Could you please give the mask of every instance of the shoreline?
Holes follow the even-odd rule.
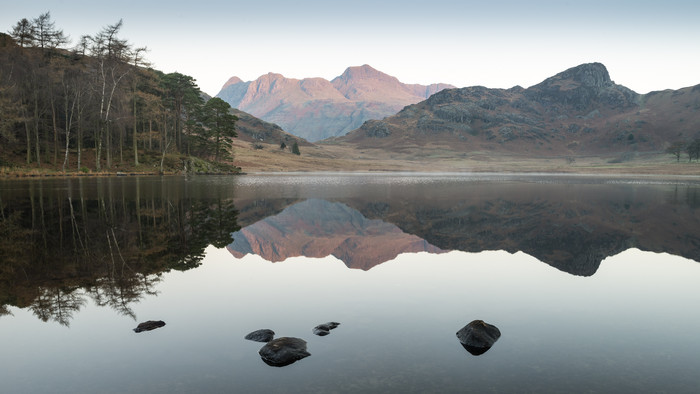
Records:
[[[368,169],[364,168],[352,169],[335,168],[331,169],[291,169],[284,171],[262,167],[239,172],[212,172],[184,173],[180,171],[156,172],[91,172],[87,173],[75,172],[53,172],[37,173],[35,169],[24,171],[20,170],[7,173],[0,173],[0,180],[23,179],[123,177],[185,176],[237,176],[246,175],[293,176],[318,174],[344,176],[359,175],[429,176],[433,175],[450,176],[479,176],[568,177],[635,178],[643,178],[673,180],[700,180],[700,170],[696,173],[689,173],[685,171],[672,172],[662,171],[667,168],[655,168],[651,171],[643,166],[629,166],[629,167],[610,169],[612,168],[569,168],[563,172],[561,168],[520,169],[492,168],[455,169],[437,168],[433,170],[395,169]]]
[[[225,173],[221,172],[213,173],[190,173],[188,174],[180,172],[172,171],[160,173],[161,172],[99,172],[91,173],[70,172],[64,173],[60,172],[36,173],[35,170],[24,172],[20,171],[4,174],[6,173],[0,174],[0,180],[7,179],[47,178],[75,178],[120,177],[153,176],[174,176],[179,175],[183,176],[194,175],[243,175],[243,172],[237,172]]]

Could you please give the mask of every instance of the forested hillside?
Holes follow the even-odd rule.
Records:
[[[231,139],[236,137],[235,124],[236,116],[231,113],[229,104],[217,98],[205,101],[193,77],[177,73],[166,74],[148,67],[146,47],[137,47],[119,36],[123,21],[107,26],[95,34],[81,36],[72,47],[61,29],[56,28],[48,12],[33,19],[22,19],[5,34],[0,33],[0,167],[56,169],[62,171],[117,171],[130,170],[142,172],[195,171],[234,171],[230,149]]]

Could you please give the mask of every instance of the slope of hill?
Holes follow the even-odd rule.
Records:
[[[367,121],[358,129],[344,136],[324,142],[359,149],[376,149],[390,152],[428,156],[438,150],[464,153],[473,152],[505,152],[533,157],[542,157],[620,154],[624,157],[641,152],[661,152],[669,142],[680,140],[687,141],[697,137],[700,130],[700,85],[673,91],[653,92],[642,96],[612,81],[605,66],[596,62],[571,68],[529,88],[493,89],[478,86],[459,89],[442,90],[424,101],[407,107],[395,115],[384,119]]]
[[[278,145],[284,143],[288,146],[292,145],[295,140],[301,146],[310,146],[312,144],[302,138],[289,134],[276,124],[266,122],[247,113],[236,109],[231,109],[231,113],[237,116],[239,120],[236,123],[236,130],[238,134],[238,140],[251,143],[264,142],[269,144]]]
[[[395,78],[365,65],[358,67],[350,67],[340,76],[330,81],[320,78],[291,79],[275,73],[266,74],[253,81],[244,82],[235,76],[228,80],[217,96],[228,102],[232,106],[264,120],[278,124],[288,132],[313,142],[333,136],[340,136],[360,126],[365,121],[371,119],[381,119],[395,113],[407,105],[416,103],[443,89],[453,87],[445,84],[421,85],[408,85],[402,83]]]

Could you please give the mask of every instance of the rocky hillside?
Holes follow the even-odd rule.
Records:
[[[310,146],[312,144],[302,138],[289,134],[276,124],[266,122],[247,113],[236,109],[230,111],[240,119],[236,123],[236,130],[238,134],[238,139],[242,141],[254,143],[261,142],[278,145],[284,142],[287,146],[291,146],[295,140],[301,146]]]
[[[426,147],[459,152],[492,151],[506,152],[539,157],[568,155],[627,154],[662,151],[669,142],[678,140],[687,141],[697,137],[700,132],[700,85],[673,91],[662,91],[641,95],[612,81],[604,64],[592,63],[571,68],[529,88],[489,89],[481,86],[442,90],[424,101],[407,107],[395,115],[382,120],[368,120],[357,130],[328,142],[335,144],[347,144],[360,149],[373,148],[396,151]]]
[[[357,128],[369,119],[380,119],[394,114],[407,105],[424,100],[432,94],[441,90],[453,86],[444,84],[422,85],[413,85],[403,84],[395,78],[366,65],[358,67],[350,67],[340,76],[330,81],[320,78],[291,79],[275,73],[266,74],[253,81],[245,82],[235,76],[228,80],[217,96],[226,101],[233,107],[251,114],[266,121],[278,124],[288,132],[313,142],[330,137],[343,135]]]

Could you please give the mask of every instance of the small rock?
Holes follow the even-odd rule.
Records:
[[[460,342],[467,351],[473,355],[480,355],[488,351],[501,336],[500,330],[496,327],[487,323],[482,320],[474,320],[458,331],[456,334]]]
[[[312,332],[316,335],[321,336],[325,336],[329,334],[330,334],[330,330],[332,330],[336,328],[341,324],[337,322],[329,322],[322,324],[318,325],[312,329]]]
[[[268,342],[273,339],[275,334],[273,330],[267,329],[261,329],[252,332],[246,335],[245,339],[258,342]]]
[[[270,341],[260,349],[259,354],[264,362],[271,366],[279,367],[286,366],[311,355],[307,350],[306,345],[307,343],[303,339],[291,337],[281,337]]]
[[[161,321],[152,321],[150,320],[139,324],[136,328],[132,330],[137,333],[144,331],[149,331],[162,327],[166,325],[165,322]]]

